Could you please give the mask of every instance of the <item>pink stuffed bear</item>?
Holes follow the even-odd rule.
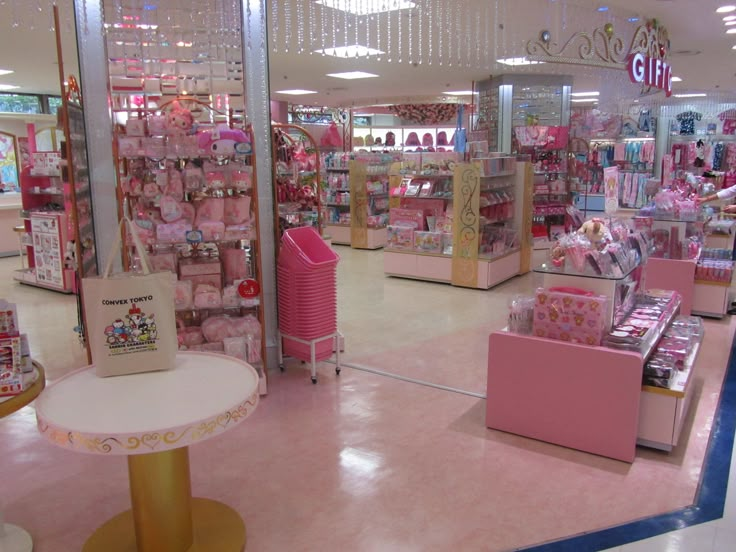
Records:
[[[189,134],[194,126],[194,122],[192,114],[189,110],[183,107],[176,100],[171,104],[171,108],[166,115],[166,130],[168,135],[173,136],[183,136]]]

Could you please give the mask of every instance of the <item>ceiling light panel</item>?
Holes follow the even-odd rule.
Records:
[[[326,75],[330,77],[352,80],[355,79],[374,78],[380,75],[361,71],[351,71],[348,72],[332,73]]]
[[[595,91],[591,91],[589,92],[573,92],[572,91],[571,96],[576,97],[588,97],[599,96],[601,92]]]
[[[464,91],[448,91],[444,92],[445,95],[460,96],[469,96],[477,93],[470,90],[466,90]]]
[[[716,13],[728,13],[736,11],[736,5],[725,5],[716,9]]]
[[[300,95],[315,94],[318,92],[309,90],[301,89],[291,89],[287,90],[275,91],[279,94],[292,95]]]
[[[499,63],[511,66],[532,65],[545,63],[543,62],[535,61],[531,61],[524,57],[511,57],[509,58],[503,58],[495,60]]]

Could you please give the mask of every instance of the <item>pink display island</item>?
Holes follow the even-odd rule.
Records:
[[[634,461],[637,439],[643,360],[640,354],[601,347],[593,347],[515,334],[503,331],[492,333],[489,338],[486,421],[488,427],[628,462]]]
[[[695,276],[696,260],[682,260],[659,258],[649,258],[644,269],[644,289],[661,289],[674,290],[680,293],[681,298],[680,315],[691,315],[695,291]]]

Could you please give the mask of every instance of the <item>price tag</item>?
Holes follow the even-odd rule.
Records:
[[[256,280],[252,279],[246,279],[241,282],[238,286],[238,294],[243,298],[249,299],[257,297],[260,293],[260,285]]]

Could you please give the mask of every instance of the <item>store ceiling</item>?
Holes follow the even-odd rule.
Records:
[[[684,80],[676,85],[676,91],[736,92],[736,35],[726,35],[721,15],[714,10],[726,0],[604,0],[593,2],[582,0],[499,0],[498,22],[504,24],[503,38],[496,39],[497,52],[522,55],[525,41],[536,38],[542,29],[551,30],[554,39],[564,40],[576,30],[588,31],[608,20],[614,21],[617,28],[637,25],[627,21],[628,16],[655,17],[668,26],[673,53],[670,59],[675,74]],[[409,101],[416,98],[437,98],[446,90],[468,90],[473,81],[515,70],[495,63],[481,69],[424,63],[420,65],[383,61],[337,59],[320,55],[296,54],[293,49],[288,53],[271,51],[271,86],[273,98],[299,103],[352,106]],[[0,82],[19,86],[17,92],[59,93],[54,34],[49,31],[51,20],[50,1],[8,0],[0,4],[0,68],[14,70],[12,74],[0,76]],[[637,87],[627,83],[625,72],[584,68],[555,64],[546,64],[523,69],[528,72],[573,74],[577,90],[597,90],[629,97],[636,95]],[[66,74],[77,72],[71,10],[72,0],[57,0],[61,12]],[[325,74],[345,70],[361,70],[379,74],[378,78],[348,81],[329,77]],[[319,93],[305,96],[287,96],[274,93],[285,88],[314,89]],[[449,4],[473,11],[479,3],[489,4],[488,0],[459,0]],[[595,11],[603,3],[611,8],[607,14]],[[288,0],[292,8],[309,0]],[[677,51],[700,52],[696,55],[678,55]],[[415,0],[420,6],[431,0]],[[397,40],[395,28],[392,43]],[[282,8],[288,2],[280,1]]]

